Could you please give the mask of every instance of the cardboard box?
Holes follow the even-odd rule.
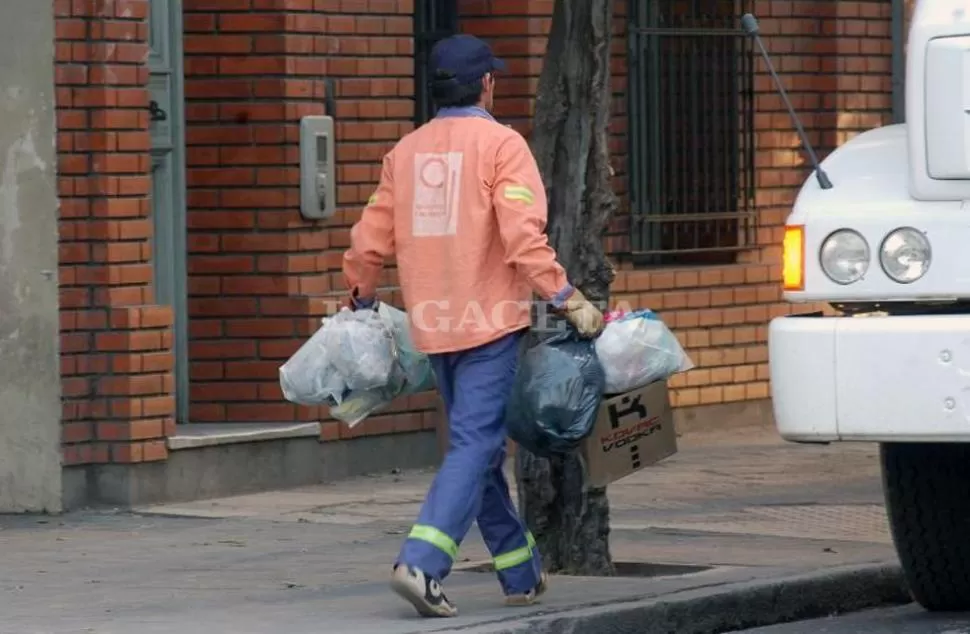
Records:
[[[658,462],[677,452],[677,440],[666,380],[660,381],[624,394],[604,398],[592,434],[584,441],[582,450],[586,461],[590,486],[600,488]]]

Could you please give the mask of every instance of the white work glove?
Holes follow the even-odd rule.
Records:
[[[582,337],[591,338],[599,334],[603,330],[604,319],[601,311],[588,301],[578,289],[566,300],[564,311],[565,317],[577,330]]]

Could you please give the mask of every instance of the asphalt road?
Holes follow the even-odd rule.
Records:
[[[745,630],[749,634],[970,634],[970,613],[946,615],[928,613],[914,605],[863,612],[839,617],[811,620],[775,626]]]

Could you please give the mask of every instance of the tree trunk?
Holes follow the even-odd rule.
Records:
[[[549,204],[548,234],[570,279],[589,299],[605,307],[614,273],[605,255],[603,241],[607,225],[618,204],[612,190],[612,170],[609,163],[608,126],[610,115],[610,65],[613,0],[557,0],[538,90],[531,146],[545,183]],[[576,454],[549,459],[533,456],[520,447],[516,450],[516,475],[522,516],[535,536],[547,570],[567,574],[605,576],[614,574],[609,547],[609,505],[605,489],[584,490],[584,467]]]

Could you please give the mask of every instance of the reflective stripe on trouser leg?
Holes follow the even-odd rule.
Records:
[[[431,526],[419,525],[415,525],[409,534],[408,539],[418,540],[430,544],[445,554],[452,562],[457,558],[458,550],[458,544],[450,537],[446,534]]]
[[[533,538],[519,517],[511,498],[508,484],[504,471],[505,453],[504,446],[497,455],[489,472],[484,493],[482,509],[477,519],[482,536],[493,558],[494,568],[505,595],[522,594],[533,589],[539,582],[542,568],[541,560]]]
[[[495,570],[499,572],[513,568],[529,561],[533,558],[533,554],[536,544],[531,532],[526,532],[527,545],[517,549],[494,557],[493,561]]]
[[[471,350],[441,355],[432,355],[431,359],[439,382],[448,384],[442,391],[443,396],[451,396],[451,403],[446,405],[449,411],[450,443],[449,450],[430,488],[415,525],[419,535],[405,539],[398,561],[419,568],[440,582],[450,573],[454,560],[449,543],[443,550],[441,536],[447,537],[455,546],[455,552],[482,509],[487,480],[497,455],[505,446],[504,410],[514,379],[520,334],[516,333]],[[429,540],[429,529],[439,536]]]
[[[541,578],[541,559],[534,538],[530,532],[525,531],[526,545],[520,548],[496,556],[493,561],[495,570],[505,594],[510,595],[523,594],[536,588]]]

